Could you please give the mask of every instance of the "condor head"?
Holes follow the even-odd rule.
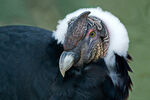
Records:
[[[77,17],[73,18],[68,22],[67,34],[66,32],[64,42],[63,44],[64,50],[62,53],[60,57],[59,64],[60,71],[63,77],[65,76],[65,72],[69,70],[72,67],[76,67],[80,68],[83,67],[84,64],[87,64],[91,62],[95,62],[100,58],[104,58],[106,54],[108,49],[109,39],[109,35],[105,25],[104,24],[99,18],[93,16],[89,16],[90,12],[91,11],[86,11],[82,13]]]

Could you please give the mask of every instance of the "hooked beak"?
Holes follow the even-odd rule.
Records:
[[[66,71],[67,71],[74,65],[75,65],[80,58],[80,52],[79,52],[80,50],[79,45],[77,45],[80,40],[81,40],[84,35],[83,32],[84,34],[86,30],[85,30],[87,27],[87,18],[90,13],[90,11],[85,11],[87,12],[84,12],[77,17],[77,19],[75,19],[75,20],[70,26],[69,28],[68,26],[67,36],[65,38],[65,42],[64,40],[63,46],[65,51],[61,54],[59,61],[59,68],[61,73],[64,78],[65,76]],[[73,52],[72,52],[75,47],[77,49]]]
[[[65,76],[66,71],[67,71],[72,67],[75,62],[75,53],[73,52],[68,52],[64,51],[61,55],[59,61],[59,68],[61,73],[64,78]]]

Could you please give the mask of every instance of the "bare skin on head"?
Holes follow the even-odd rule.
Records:
[[[65,72],[69,70],[72,67],[80,67],[84,65],[82,64],[87,64],[93,61],[97,61],[100,58],[104,58],[107,52],[109,43],[109,35],[105,25],[104,24],[100,19],[93,16],[87,16],[91,13],[88,11],[81,13],[77,18],[72,19],[68,24],[68,28],[67,32],[63,46],[64,46],[64,51],[61,55],[60,57],[59,64],[60,71],[63,77],[65,77]]]

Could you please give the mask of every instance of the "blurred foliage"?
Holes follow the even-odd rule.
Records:
[[[89,7],[95,7],[99,6],[105,10],[107,10],[111,12],[119,18],[125,25],[128,31],[130,39],[130,44],[129,53],[133,56],[133,60],[130,64],[134,72],[134,73],[131,74],[133,82],[133,89],[131,93],[130,91],[130,95],[129,100],[149,100],[150,96],[150,84],[149,86],[150,78],[150,55],[149,51],[150,47],[150,27],[149,29],[150,23],[150,0],[0,0],[0,26],[7,25],[29,25],[36,26],[51,30],[54,30],[57,24],[57,20],[64,18],[65,15],[71,12],[80,8]]]

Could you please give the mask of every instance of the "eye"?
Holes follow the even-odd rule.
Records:
[[[95,38],[95,32],[93,31],[91,32],[90,32],[89,36],[93,38],[94,36]]]

